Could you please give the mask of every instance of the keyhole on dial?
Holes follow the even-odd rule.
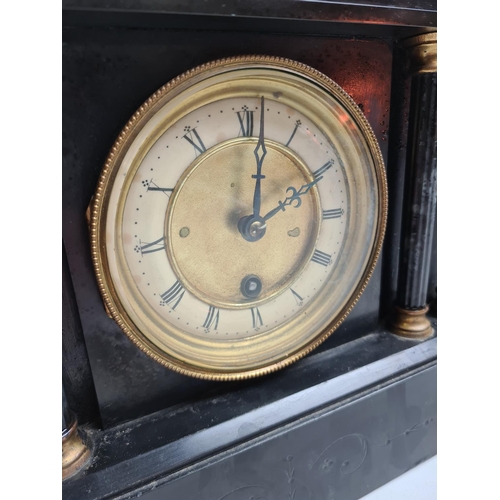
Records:
[[[243,295],[248,298],[254,298],[258,297],[262,290],[262,283],[259,277],[255,275],[248,275],[242,280],[240,289]]]

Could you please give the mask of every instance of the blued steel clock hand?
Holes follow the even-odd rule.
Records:
[[[266,177],[261,174],[262,164],[267,152],[264,141],[264,98],[262,95],[261,100],[261,105],[260,126],[259,139],[256,147],[254,151],[255,159],[256,157],[257,170],[256,174],[251,177],[257,180],[256,181],[253,202],[253,217],[257,219],[260,215],[261,197],[261,190],[260,181]]]
[[[263,161],[267,153],[264,138],[264,98],[262,95],[261,100],[260,128],[258,141],[254,151],[257,169],[255,174],[251,177],[256,180],[253,201],[253,214],[241,218],[238,222],[238,229],[243,238],[252,242],[260,240],[264,236],[266,228],[265,222],[260,215],[261,201],[261,180],[266,177],[261,173]]]
[[[292,186],[287,188],[286,192],[287,194],[290,190],[292,194],[283,201],[278,201],[278,206],[273,209],[266,214],[263,218],[264,222],[271,218],[275,215],[280,211],[285,211],[286,206],[292,205],[293,201],[297,203],[292,207],[297,208],[301,206],[302,200],[299,198],[304,195],[316,184],[323,178],[321,176],[316,179],[310,183],[303,185],[298,191]]]

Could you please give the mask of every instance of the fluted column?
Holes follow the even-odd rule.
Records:
[[[410,338],[426,338],[432,334],[431,324],[426,315],[428,308],[426,304],[436,210],[436,152],[437,146],[436,123],[437,57],[437,33],[432,33],[410,38],[405,43],[410,58],[411,94],[405,184],[398,279],[396,302],[390,324],[393,333]]]

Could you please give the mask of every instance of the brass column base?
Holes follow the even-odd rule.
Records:
[[[432,335],[433,331],[430,321],[426,316],[428,309],[428,305],[424,309],[416,310],[407,310],[396,306],[392,319],[389,326],[390,331],[395,334],[404,337],[414,339],[424,339]]]
[[[82,440],[77,431],[77,422],[75,418],[73,423],[68,431],[62,436],[62,479],[65,480],[78,472],[88,463],[91,457],[91,451]]]

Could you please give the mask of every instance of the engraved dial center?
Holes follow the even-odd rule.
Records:
[[[185,288],[202,300],[219,307],[231,308],[248,307],[268,300],[288,288],[312,257],[318,235],[321,216],[319,194],[314,187],[301,197],[300,209],[274,211],[272,219],[266,221],[250,216],[254,191],[255,156],[256,138],[236,138],[217,145],[196,159],[181,178],[169,204],[166,220],[167,253],[172,266]],[[266,139],[265,179],[262,183],[261,214],[272,213],[278,202],[287,196],[286,191],[289,186],[302,186],[314,180],[310,171],[296,154],[282,145]],[[249,276],[259,276],[259,294],[250,291],[242,292],[242,282]],[[242,238],[241,223],[248,222],[246,229],[250,239]],[[299,236],[292,238],[287,233],[301,227]],[[189,237],[182,237],[179,232],[189,227]]]

